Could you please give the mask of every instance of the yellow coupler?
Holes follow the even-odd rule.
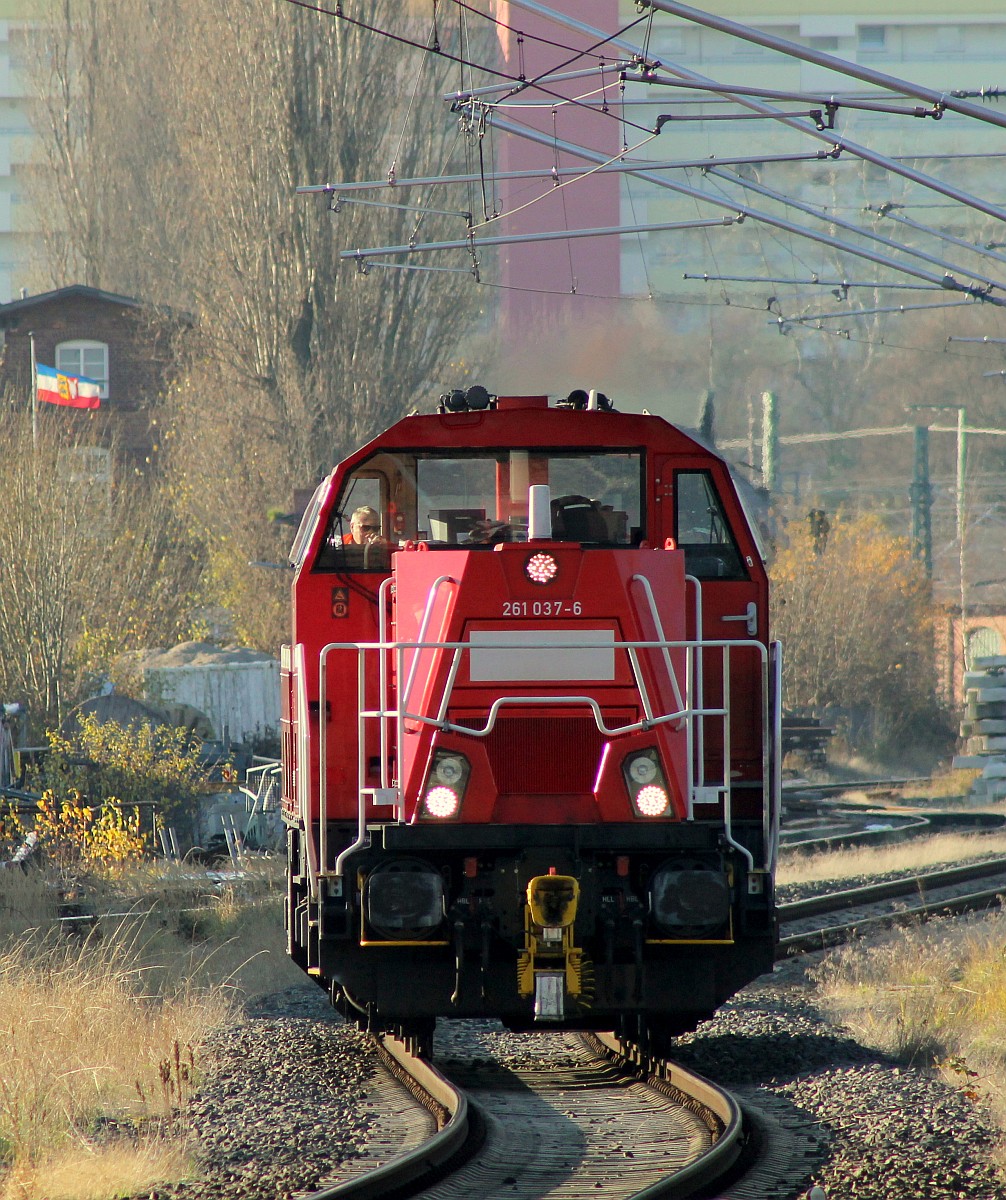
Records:
[[[533,877],[527,885],[524,919],[525,948],[518,956],[518,993],[523,996],[536,995],[536,975],[563,975],[566,991],[572,998],[580,997],[583,990],[583,952],[573,944],[574,927],[579,895],[579,883],[574,877],[554,874]]]

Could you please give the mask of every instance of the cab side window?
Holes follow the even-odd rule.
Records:
[[[313,569],[320,572],[337,571],[389,571],[392,545],[386,528],[387,518],[382,477],[374,473],[351,476],[333,510]]]
[[[677,546],[684,551],[688,573],[702,579],[744,580],[748,576],[726,517],[725,510],[709,473],[704,471],[680,471],[675,473],[675,535]]]

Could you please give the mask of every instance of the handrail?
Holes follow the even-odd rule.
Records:
[[[560,695],[516,696],[497,697],[491,705],[486,724],[481,730],[446,722],[441,727],[443,731],[467,734],[476,737],[487,737],[492,731],[498,718],[500,709],[508,705],[588,705],[593,712],[598,730],[606,736],[613,737],[647,729],[655,725],[683,719],[689,715],[683,709],[671,714],[644,720],[611,729],[605,724],[598,701],[593,697],[582,695],[558,694]]]
[[[326,820],[321,820],[321,856],[313,868],[318,877],[341,876],[346,858],[370,843],[366,820],[367,797],[380,790],[388,795],[381,803],[395,803],[397,820],[403,820],[403,804],[399,791],[387,785],[385,744],[390,721],[396,722],[396,755],[400,757],[406,721],[466,736],[488,737],[505,706],[588,706],[603,737],[617,737],[667,723],[684,722],[687,754],[686,800],[689,819],[693,817],[695,793],[700,790],[716,791],[722,798],[726,841],[746,858],[750,869],[754,870],[754,854],[734,838],[732,828],[732,782],[730,776],[730,709],[731,651],[757,653],[762,677],[762,787],[764,800],[763,837],[767,870],[775,860],[779,806],[772,767],[778,756],[778,736],[772,758],[767,743],[770,728],[770,650],[758,640],[722,639],[703,641],[697,639],[617,641],[582,638],[575,648],[624,651],[631,661],[638,650],[660,650],[670,662],[670,652],[678,648],[686,653],[686,694],[683,700],[674,674],[670,675],[680,707],[671,713],[648,714],[642,700],[644,680],[633,670],[644,713],[643,719],[620,726],[608,726],[596,697],[570,693],[496,696],[491,705],[482,729],[454,724],[447,717],[462,657],[473,648],[469,641],[427,641],[422,636],[413,641],[331,642],[321,649],[319,659],[319,812],[327,813],[327,660],[330,653],[349,650],[358,656],[358,824],[356,840],[338,854],[332,873],[328,870]],[[411,712],[407,705],[423,650],[453,654],[435,716]],[[692,757],[696,729],[701,731],[705,718],[723,719],[723,778],[708,788],[703,777],[695,786]],[[385,675],[378,709],[366,708],[366,657],[376,652],[386,665],[388,653],[395,655],[396,678],[403,678],[404,655],[413,654],[408,684],[392,708]],[[718,649],[722,652],[723,704],[717,707],[702,707],[702,651]],[[382,788],[366,786],[365,721],[378,718],[382,728]],[[432,585],[420,629],[429,625],[438,589],[453,579],[443,575]],[[514,643],[483,636],[478,650],[512,649]],[[570,641],[535,641],[535,650],[570,649]],[[305,802],[298,788],[301,814],[308,832],[309,847],[313,845]],[[309,761],[305,748],[299,762]]]
[[[381,583],[378,593],[378,628],[379,640],[383,642],[387,641],[388,630],[387,597],[394,584],[394,578],[390,576]],[[380,732],[381,744],[380,748],[381,760],[380,773],[381,785],[384,789],[390,786],[388,775],[388,764],[390,753],[387,724],[383,719],[380,723]],[[382,711],[388,708],[388,682],[387,657],[385,653],[381,653],[379,661],[379,701]]]
[[[662,624],[650,581],[647,576],[636,573],[631,578],[631,583],[642,583],[650,609],[650,616],[653,622],[657,636],[662,642],[666,642]],[[662,652],[677,704],[680,709],[684,706],[676,674],[670,657],[670,653],[665,644]]]
[[[297,720],[296,771],[294,786],[299,816],[304,825],[307,868],[309,890],[312,896],[316,895],[318,882],[318,863],[311,825],[309,780],[310,776],[310,759],[308,729],[308,711],[306,685],[306,657],[303,643],[297,643],[293,650],[295,681],[295,708]]]
[[[700,645],[703,641],[703,624],[702,585],[698,577],[686,574],[685,582],[694,586],[696,596],[695,611],[695,639]],[[701,777],[698,782],[699,787],[705,786],[704,723],[699,722],[694,750],[695,760],[700,767]],[[703,657],[700,653],[695,656],[692,666],[695,672],[695,686],[699,696],[704,696]]]
[[[774,871],[778,855],[781,826],[782,792],[782,735],[783,651],[781,641],[772,641],[769,648],[772,671],[772,682],[771,693],[772,707],[771,716],[773,736],[770,786],[771,794],[771,822],[766,830],[767,870]],[[770,815],[766,812],[766,821]]]
[[[729,719],[723,721],[723,744],[722,759],[723,779],[722,783],[723,797],[723,833],[725,841],[745,857],[748,863],[749,870],[754,871],[754,857],[750,850],[734,839],[732,831],[732,799],[730,722]],[[722,686],[726,710],[725,715],[729,716],[730,681],[730,658],[728,650],[724,646],[722,654]],[[763,777],[763,804],[767,802],[767,780]],[[764,727],[766,710],[763,704],[762,710]],[[764,656],[762,656],[762,667],[764,672]],[[765,738],[760,739],[764,748]]]

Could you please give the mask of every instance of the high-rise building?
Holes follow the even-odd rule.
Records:
[[[716,215],[693,191],[716,197],[728,215],[732,201],[842,239],[843,231],[821,225],[823,215],[873,226],[895,240],[905,237],[911,221],[963,239],[1006,240],[994,218],[945,197],[911,174],[928,176],[995,205],[1006,204],[999,163],[1006,146],[1005,129],[942,109],[940,105],[786,54],[738,34],[658,11],[650,27],[635,26],[630,33],[650,61],[659,60],[661,77],[676,76],[684,87],[630,85],[625,109],[637,155],[655,160],[696,163],[695,167],[667,171],[664,178],[683,189],[629,181],[623,189],[623,218],[628,211],[638,223],[672,220],[683,215]],[[959,92],[988,111],[1006,115],[1006,96],[1002,65],[1006,58],[1006,9],[999,0],[963,0],[951,7],[934,0],[727,0],[703,5],[713,16],[951,97]],[[772,273],[801,255],[811,271],[834,265],[836,251],[805,241],[795,256],[786,231],[754,222],[683,244],[656,233],[636,243],[623,238],[623,290],[677,290],[683,274]],[[778,96],[742,103],[715,96],[701,86],[711,81],[722,87],[774,90]],[[635,4],[622,0],[623,26],[638,15]],[[789,123],[764,114],[765,106],[794,117]],[[773,252],[765,236],[785,239]],[[893,160],[903,173],[872,156]],[[843,147],[827,158],[830,146]]]
[[[37,6],[26,0],[0,0],[0,303],[10,301],[27,283],[32,222],[30,208],[24,201],[21,188],[25,169],[31,158],[33,137],[29,112],[28,88],[25,77],[25,45],[31,17],[37,14]]]

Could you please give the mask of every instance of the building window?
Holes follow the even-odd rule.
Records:
[[[965,42],[964,27],[960,25],[942,25],[936,30],[935,44],[937,53],[951,55],[960,54],[965,51]]]
[[[988,627],[977,627],[969,630],[966,635],[966,665],[968,669],[973,669],[980,660],[992,658],[1000,655],[1001,641],[999,633],[995,629]]]
[[[108,380],[108,347],[106,343],[86,340],[77,340],[58,344],[56,348],[56,370],[63,374],[86,377],[98,383],[100,387],[100,395],[103,400],[109,397]]]
[[[858,49],[864,51],[881,52],[886,49],[887,35],[887,27],[883,25],[862,25],[857,28]]]

